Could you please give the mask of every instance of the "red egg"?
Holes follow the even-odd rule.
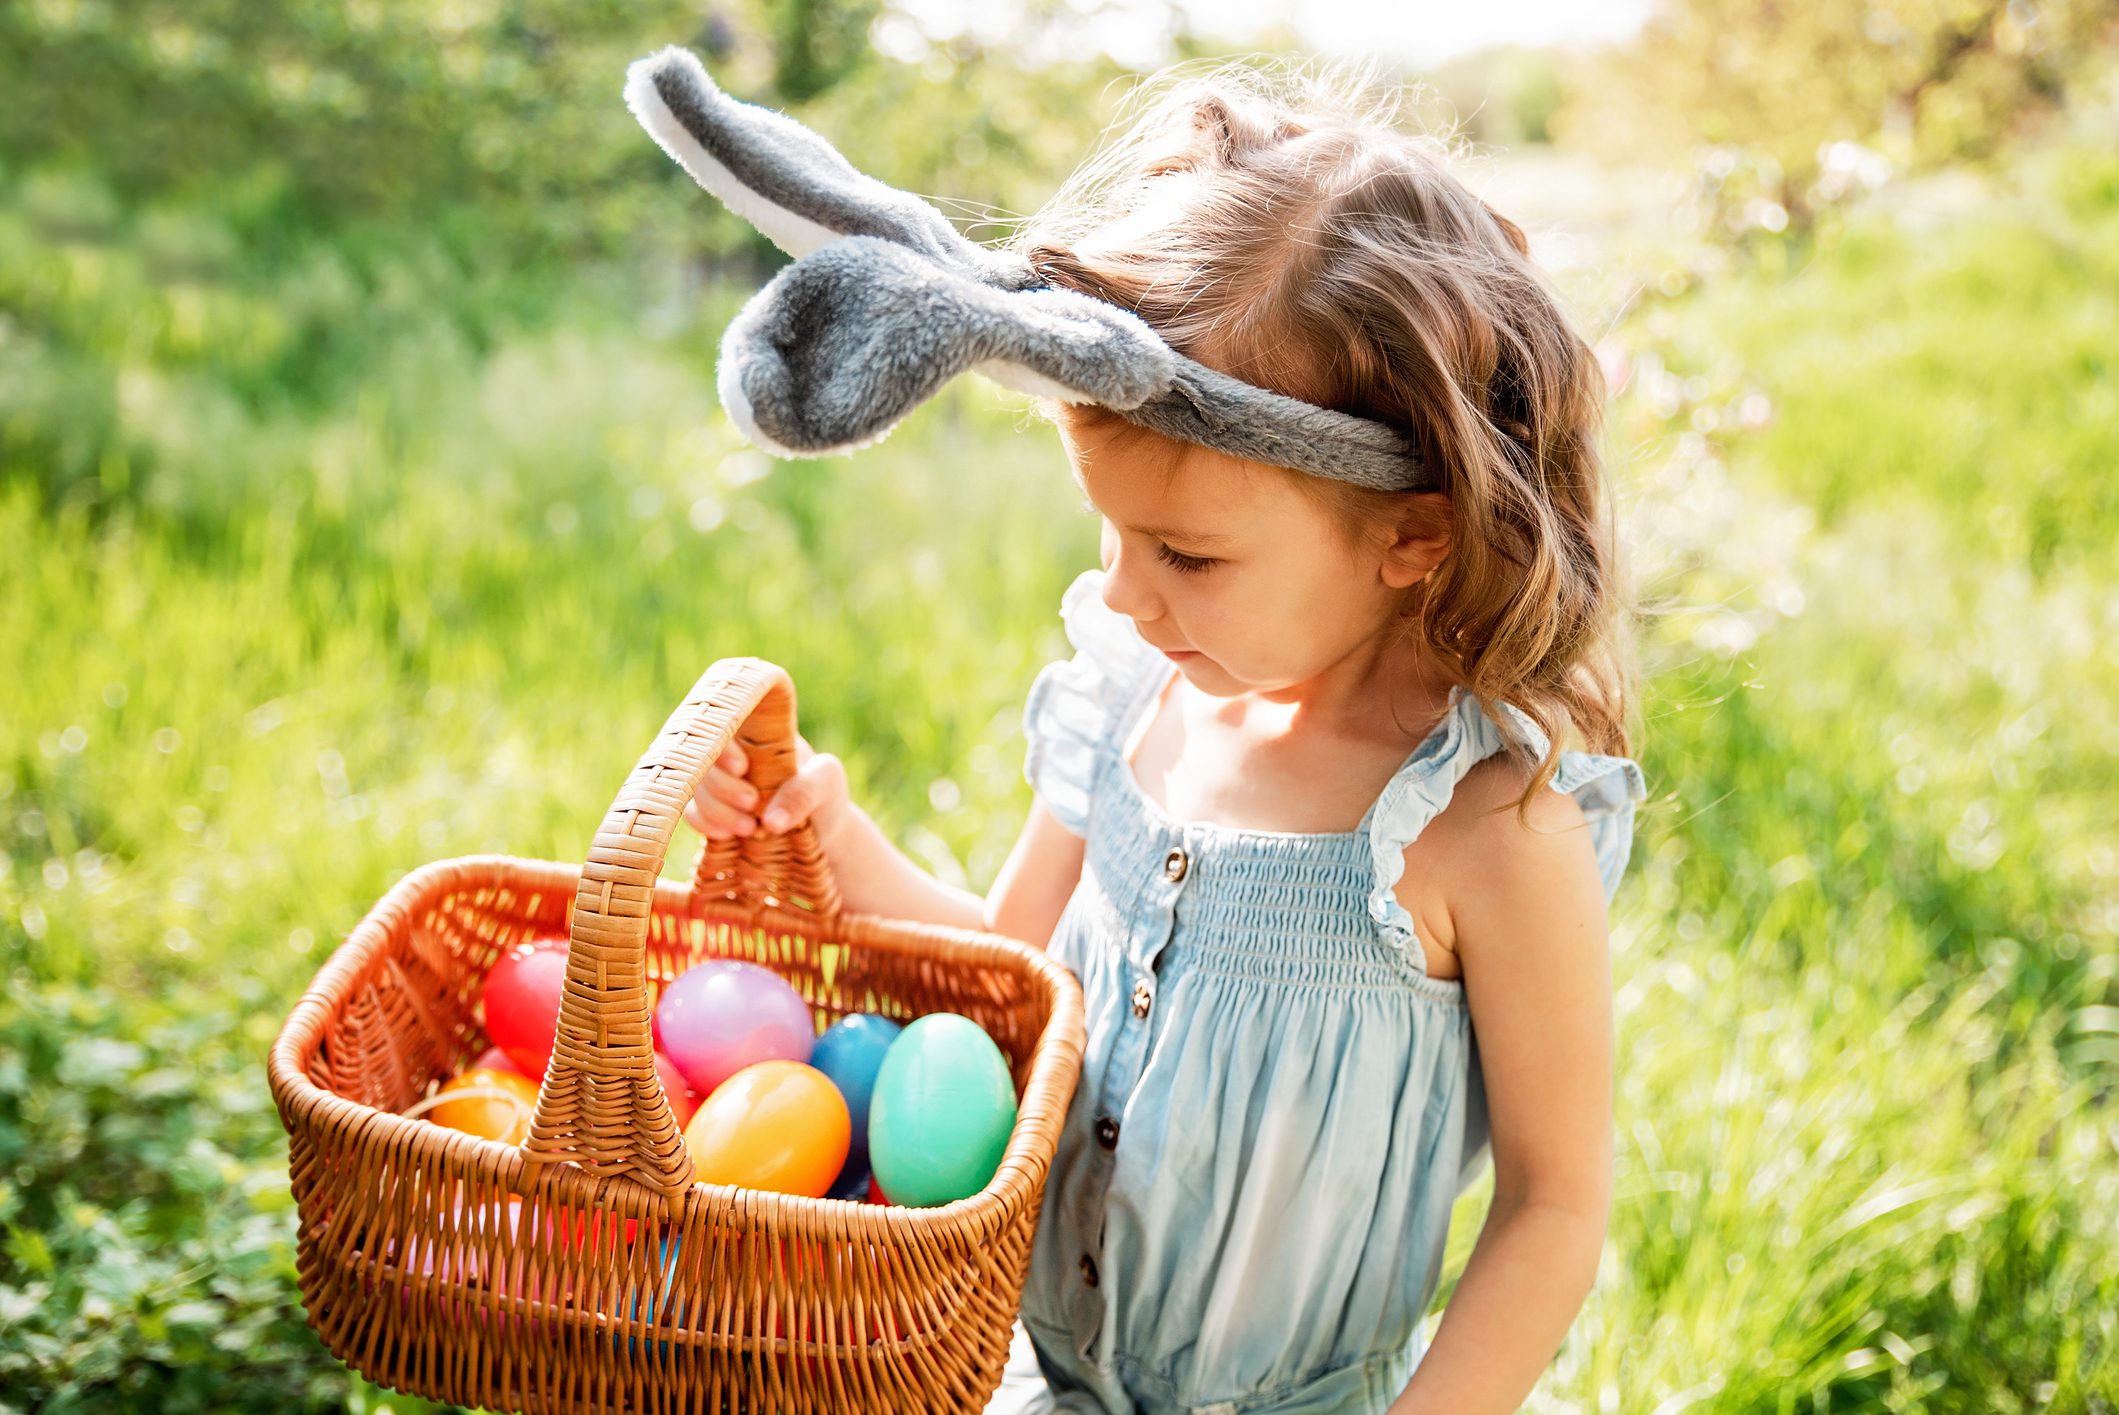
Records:
[[[659,1049],[654,1055],[656,1070],[680,1131],[686,1126],[697,1109],[699,1102],[688,1089],[685,1078],[673,1059]]]
[[[793,1303],[793,1324],[786,1322],[781,1304],[776,1303],[769,1309],[771,1337],[776,1341],[787,1340],[795,1369],[812,1379],[818,1368],[818,1358],[811,1352],[794,1353],[796,1346],[827,1342],[821,1317],[807,1304]],[[807,1264],[812,1272],[821,1270],[825,1260],[824,1244],[814,1241],[792,1247],[786,1242],[775,1238],[779,1259],[792,1276],[798,1265]],[[842,1334],[830,1340],[842,1342],[847,1338]]]
[[[574,1249],[590,1246],[607,1248],[619,1241],[630,1244],[636,1240],[640,1221],[629,1216],[619,1221],[616,1215],[603,1210],[583,1210],[561,1206],[547,1211],[545,1232]]]
[[[516,946],[496,960],[487,975],[482,993],[486,1034],[524,1075],[534,1080],[544,1076],[553,1047],[566,972],[569,939],[550,939]]]

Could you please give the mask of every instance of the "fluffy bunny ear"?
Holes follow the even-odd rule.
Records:
[[[1140,425],[1239,456],[1383,489],[1439,487],[1443,481],[1405,432],[1387,424],[1304,403],[1230,377],[1179,352],[1131,310],[1046,283],[1022,255],[972,243],[928,203],[859,172],[823,138],[789,116],[722,94],[690,51],[670,45],[629,66],[625,101],[651,135],[709,191],[796,259],[746,304],[724,334],[717,383],[724,406],[756,446],[791,458],[850,452],[879,440],[917,404],[968,368],[1018,390],[1108,407]]]
[[[895,242],[989,284],[1024,289],[1038,282],[1024,266],[963,237],[937,209],[915,196],[891,187],[857,170],[825,139],[788,115],[732,98],[717,87],[695,54],[672,44],[631,64],[623,93],[628,106],[654,139],[705,189],[797,259],[839,238],[858,234]]]
[[[884,239],[851,236],[785,266],[731,321],[722,340],[716,385],[725,409],[752,443],[779,456],[802,457],[848,453],[881,440],[902,418],[958,373],[971,369],[1018,390],[1122,409],[1137,407],[1171,387],[1178,358],[1144,321],[1118,307],[1069,290],[1001,291]]]

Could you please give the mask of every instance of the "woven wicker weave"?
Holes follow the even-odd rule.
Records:
[[[333,1353],[372,1380],[401,1391],[483,1407],[527,1411],[980,1411],[1000,1382],[1048,1169],[1081,1065],[1084,1008],[1077,979],[1038,950],[1003,936],[845,912],[812,828],[708,841],[689,885],[659,878],[681,810],[733,734],[745,745],[751,782],[767,794],[795,770],[794,685],[776,664],[741,656],[710,667],[627,779],[581,867],[490,854],[432,862],[399,880],[328,960],[291,1013],[269,1056],[270,1084],[290,1139],[291,1181],[299,1212],[298,1281],[309,1320]],[[809,1000],[820,1026],[863,1010],[901,1019],[950,1010],[979,1021],[1010,1061],[1019,1114],[997,1173],[979,1194],[935,1208],[884,1207],[694,1182],[690,1160],[653,1066],[650,1019],[662,986],[706,958],[738,958],[772,967]],[[512,1147],[397,1114],[486,1048],[477,1003],[488,966],[518,941],[564,935],[571,943],[558,1036],[528,1140]]]

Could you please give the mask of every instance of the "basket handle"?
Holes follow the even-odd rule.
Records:
[[[657,882],[684,807],[733,735],[749,757],[747,777],[764,795],[795,771],[795,691],[787,671],[763,659],[745,656],[719,659],[703,675],[625,780],[580,870],[572,917],[568,963],[554,1047],[522,1153],[530,1175],[541,1165],[570,1160],[593,1175],[627,1173],[677,1203],[694,1182],[692,1162],[654,1065],[646,947]],[[701,856],[694,887],[754,911],[798,904],[824,917],[838,913],[841,898],[809,820],[791,830],[711,842]]]

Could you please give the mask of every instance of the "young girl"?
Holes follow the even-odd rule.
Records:
[[[1430,140],[1398,133],[1369,86],[1231,65],[1165,87],[1120,142],[1074,177],[1016,241],[1049,280],[1132,309],[1190,357],[1274,391],[1411,429],[1446,490],[1381,493],[1167,439],[1095,406],[1047,403],[1084,494],[1102,521],[1101,566],[1074,579],[1059,606],[1074,655],[1043,669],[1027,692],[1025,774],[1036,795],[1021,836],[986,898],[937,882],[896,849],[848,795],[840,762],[798,741],[799,773],[762,802],[732,742],[687,812],[708,836],[814,823],[852,908],[990,930],[1043,946],[1082,980],[1088,1013],[1085,1061],[1043,1199],[1013,1355],[991,1411],[1509,1412],[1530,1393],[1592,1285],[1611,1201],[1612,1026],[1605,906],[1627,862],[1642,773],[1626,752],[1632,672],[1597,437],[1605,391],[1600,368],[1528,261],[1525,235],[1452,177]],[[1492,1156],[1492,1207],[1430,1347],[1421,1323],[1440,1280],[1451,1208]]]

